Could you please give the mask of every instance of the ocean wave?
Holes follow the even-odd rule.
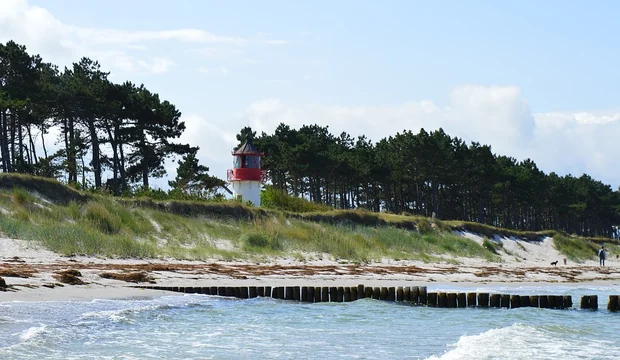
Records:
[[[40,334],[43,333],[47,325],[41,324],[41,326],[39,326],[31,327],[23,331],[19,336],[20,340],[24,342],[35,338]]]
[[[567,336],[566,328],[542,328],[518,324],[514,324],[507,327],[496,329],[492,329],[477,335],[467,335],[461,336],[457,343],[451,345],[452,349],[440,356],[431,356],[426,360],[482,359],[550,359],[554,358],[561,359],[616,359],[620,357],[620,348],[610,341],[572,336]]]

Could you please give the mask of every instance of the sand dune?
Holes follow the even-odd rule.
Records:
[[[531,283],[551,283],[620,282],[620,269],[618,260],[609,259],[606,267],[599,267],[597,261],[589,261],[579,264],[567,260],[555,249],[551,237],[532,242],[511,238],[497,237],[493,240],[503,243],[502,263],[491,263],[475,258],[455,258],[446,257],[439,263],[426,263],[419,261],[398,261],[385,259],[379,262],[368,264],[357,264],[330,260],[325,257],[321,260],[301,261],[290,258],[275,258],[267,263],[259,263],[211,260],[201,261],[114,259],[91,257],[65,257],[46,250],[29,241],[0,238],[0,274],[8,285],[7,291],[0,292],[0,301],[22,300],[26,301],[113,298],[163,294],[162,292],[132,288],[136,283],[101,277],[105,273],[109,274],[142,275],[147,280],[162,286],[213,286],[276,285],[350,286],[361,284],[376,286],[399,286],[435,283],[485,284],[496,283],[521,285]],[[84,285],[60,284],[58,273],[69,269],[77,270]],[[463,232],[459,234],[481,244],[483,239],[475,234]],[[558,260],[558,266],[552,266],[550,262]]]

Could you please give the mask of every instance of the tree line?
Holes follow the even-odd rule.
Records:
[[[180,156],[178,176],[169,184],[176,190],[201,196],[224,185],[224,181],[208,174],[208,168],[198,163],[196,155],[199,148],[176,142],[186,128],[180,119],[181,113],[173,104],[147,89],[143,84],[138,85],[129,81],[119,84],[110,81],[98,62],[85,57],[63,69],[44,61],[41,56],[28,54],[25,46],[10,41],[0,45],[0,163],[2,172],[16,172],[56,178],[65,177],[67,183],[80,188],[107,189],[118,195],[135,185],[148,189],[150,179],[163,177],[166,173],[164,166],[166,159]],[[51,128],[59,129],[59,137],[52,140],[61,144],[60,150],[53,153],[47,151]],[[111,175],[104,179],[106,172]]]
[[[374,143],[365,136],[355,138],[346,133],[331,134],[328,128],[310,124],[295,130],[282,123],[271,134],[262,133],[259,137],[249,128],[243,128],[238,137],[241,143],[249,136],[261,151],[266,153],[263,164],[273,187],[291,195],[308,198],[314,202],[342,209],[364,208],[373,211],[403,212],[446,219],[473,221],[511,229],[534,230],[553,229],[590,236],[610,236],[620,219],[620,193],[585,174],[579,177],[544,174],[531,159],[521,161],[491,152],[491,147],[474,142],[468,144],[439,130],[428,132],[423,129],[416,133],[407,130]],[[150,179],[164,177],[164,162],[172,157],[180,157],[176,178],[168,182],[173,192],[199,198],[211,198],[216,190],[225,188],[225,181],[208,174],[208,167],[200,164],[196,156],[199,148],[177,142],[185,129],[180,110],[145,87],[128,81],[118,84],[110,81],[98,62],[85,57],[63,69],[27,52],[24,46],[10,41],[0,45],[0,170],[63,179],[72,186],[91,189],[107,189],[117,195],[136,187],[148,190]],[[61,144],[57,152],[47,152],[49,141]],[[51,128],[57,129],[58,137],[50,139]]]
[[[535,231],[553,229],[586,236],[611,236],[620,219],[620,192],[585,174],[579,177],[570,175],[560,176],[555,173],[544,174],[530,158],[519,162],[512,157],[494,154],[489,146],[474,142],[467,144],[458,137],[451,137],[441,129],[428,132],[422,129],[417,133],[404,131],[374,143],[364,136],[355,138],[344,132],[337,135],[331,134],[328,128],[317,125],[306,125],[296,130],[281,123],[272,134],[263,133],[258,136],[247,126],[238,136],[239,141],[250,135],[258,149],[265,152],[263,166],[273,187],[294,196],[305,197],[314,202],[342,209],[364,208],[369,210],[421,215],[443,219],[471,221],[505,228]]]

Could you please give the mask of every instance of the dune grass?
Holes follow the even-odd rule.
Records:
[[[598,245],[590,241],[586,241],[582,238],[576,237],[571,237],[556,233],[553,237],[554,245],[557,250],[571,260],[580,263],[584,262],[586,260],[595,260],[597,257]]]
[[[37,241],[48,249],[64,255],[85,255],[111,257],[198,259],[217,258],[227,260],[242,259],[259,261],[272,256],[288,256],[299,259],[321,258],[326,254],[335,259],[363,263],[385,259],[434,261],[464,257],[473,257],[495,262],[501,261],[499,244],[491,240],[485,241],[482,246],[471,240],[453,234],[454,230],[470,231],[492,239],[495,234],[537,240],[544,236],[553,236],[557,249],[575,262],[594,257],[599,246],[584,239],[573,238],[554,232],[525,232],[494,228],[487,225],[457,221],[443,221],[405,214],[374,213],[366,210],[340,210],[310,211],[315,209],[307,208],[301,214],[275,209],[252,208],[237,202],[157,201],[146,198],[114,198],[109,196],[79,192],[51,180],[37,180],[28,189],[9,186],[28,184],[28,176],[0,176],[0,232],[9,237]]]
[[[236,218],[220,214],[207,216],[202,208],[195,214],[187,214],[198,205],[191,203],[183,210],[186,203],[176,202],[173,213],[158,205],[142,207],[137,204],[131,207],[125,202],[93,194],[86,202],[71,201],[65,204],[47,203],[23,189],[0,190],[0,205],[5,212],[0,217],[0,230],[8,237],[37,241],[50,250],[65,255],[83,255],[128,258],[147,258],[170,257],[181,259],[219,258],[224,259],[254,259],[266,256],[288,256],[299,258],[328,255],[334,258],[362,263],[384,259],[436,261],[443,255],[477,257],[492,261],[499,260],[496,255],[470,240],[441,231],[426,221],[419,231],[408,230],[406,226],[401,228],[389,225],[390,214],[380,218],[361,212],[337,213],[333,222],[310,220],[304,216],[290,218],[280,211],[253,218]],[[232,206],[228,212],[244,213],[245,209]],[[216,246],[218,241],[227,243],[226,247]],[[310,217],[320,215],[309,213]]]

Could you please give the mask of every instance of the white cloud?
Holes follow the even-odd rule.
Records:
[[[374,141],[409,129],[416,133],[421,128],[431,131],[442,127],[450,136],[457,136],[468,142],[474,141],[491,145],[495,153],[514,157],[520,160],[531,158],[547,173],[554,171],[561,175],[571,173],[578,177],[584,172],[608,184],[620,185],[620,174],[615,169],[617,165],[616,154],[620,152],[620,142],[615,140],[620,137],[620,112],[598,113],[583,112],[573,113],[533,113],[517,87],[503,86],[472,86],[456,87],[451,94],[451,100],[448,106],[440,106],[429,100],[407,102],[397,106],[336,106],[284,104],[280,99],[265,99],[251,103],[238,117],[238,128],[248,123],[259,132],[272,133],[280,122],[296,128],[306,124],[328,125],[331,132],[335,134],[345,131],[355,136],[364,134]]]
[[[41,54],[46,61],[50,61],[61,66],[67,66],[85,56],[93,57],[100,61],[104,67],[132,71],[148,72],[156,74],[168,71],[174,65],[172,60],[157,55],[147,55],[145,42],[162,41],[171,41],[202,44],[233,48],[224,48],[216,50],[205,50],[203,56],[228,56],[242,51],[234,48],[253,44],[274,45],[283,45],[287,41],[265,39],[262,35],[255,39],[248,39],[243,37],[219,35],[200,29],[151,30],[153,31],[81,27],[63,23],[44,8],[30,5],[27,0],[0,0],[0,43],[12,40],[27,46],[29,52]],[[129,50],[140,51],[139,56],[130,55]]]
[[[229,70],[225,67],[221,66],[219,67],[212,67],[214,68],[203,67],[199,68],[199,72],[200,72],[207,75],[219,75],[226,76],[229,72]]]
[[[191,51],[198,54],[207,59],[214,60],[225,60],[242,54],[245,52],[241,49],[235,48],[224,48],[208,47],[203,48],[195,49],[191,50]]]
[[[272,45],[277,46],[284,45],[288,43],[286,40],[263,40],[263,43],[267,45]]]

